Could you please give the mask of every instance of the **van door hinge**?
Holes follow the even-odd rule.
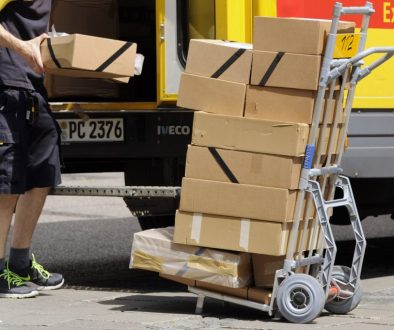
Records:
[[[164,23],[161,23],[160,26],[160,40],[163,41],[165,40],[165,27]]]

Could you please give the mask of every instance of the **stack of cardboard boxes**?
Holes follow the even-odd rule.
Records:
[[[294,213],[302,159],[307,141],[317,93],[325,39],[330,27],[329,21],[256,17],[254,23],[254,46],[228,42],[196,40],[191,41],[186,69],[182,77],[178,101],[179,106],[204,111],[195,113],[192,141],[187,153],[186,175],[182,183],[182,191],[179,210],[176,215],[174,242],[179,243],[253,253],[253,260],[255,284],[261,286],[272,286],[275,269],[280,268],[286,251]],[[340,26],[341,33],[354,31],[354,24],[342,22]],[[330,127],[325,132],[323,154],[328,146]],[[338,92],[333,95],[333,106],[325,108],[334,111]]]
[[[176,214],[173,243],[252,253],[254,284],[260,287],[272,287],[276,270],[282,267],[292,225],[303,156],[308,139],[318,87],[325,40],[330,27],[330,21],[256,17],[254,23],[254,45],[214,40],[191,40],[186,67],[182,76],[178,98],[178,106],[195,110],[192,138],[192,142],[188,149],[185,177],[182,182],[182,190],[179,209]],[[325,101],[325,115],[328,119],[327,127],[319,132],[323,141],[322,155],[327,151],[333,115],[338,95],[337,91],[330,99]],[[354,31],[354,23],[341,22],[339,29],[342,33]],[[308,238],[311,233],[312,222],[308,222],[305,234]],[[306,239],[303,246],[298,246],[299,251],[308,249]],[[304,226],[300,224],[299,237],[303,234]],[[260,291],[257,296],[268,297]]]

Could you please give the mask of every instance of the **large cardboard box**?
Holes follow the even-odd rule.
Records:
[[[98,78],[107,78],[130,77],[134,75],[135,61],[137,45],[134,43],[79,34],[48,38],[41,46],[41,53],[44,65],[49,73],[60,75],[77,77]]]
[[[118,0],[54,0],[52,5],[51,20],[50,26],[54,25],[57,31],[72,34],[76,33],[102,37],[111,39],[118,38],[119,34]]]
[[[233,42],[220,40],[192,39],[190,42],[185,72],[191,74],[212,78],[246,84],[250,82],[250,75],[252,59],[252,45],[243,43]]]
[[[194,116],[192,139],[192,144],[200,146],[213,147],[243,151],[273,154],[277,155],[300,156],[304,154],[309,131],[309,126],[305,124],[276,121],[269,121],[247,118],[239,118],[230,116],[226,116],[201,112],[197,112]]]
[[[173,239],[174,227],[168,227],[143,231],[134,234],[131,255],[130,268],[135,268],[158,272],[169,275],[174,275],[224,286],[236,288],[247,286],[251,281],[251,270],[250,255],[245,253],[236,253],[172,243]]]
[[[224,182],[237,182],[241,184],[248,184],[262,186],[290,189],[297,189],[298,187],[302,161],[301,157],[280,156],[276,155],[255,153],[223,149],[216,148],[212,147],[208,148],[189,145],[187,153],[186,168],[186,177],[191,178]]]
[[[274,282],[275,274],[276,270],[282,269],[284,264],[285,256],[273,256],[261,254],[253,254],[252,257],[253,262],[253,266],[254,282],[256,286],[269,288],[273,286]]]
[[[182,73],[181,78],[177,104],[180,107],[196,110],[200,110],[212,113],[234,116],[243,116],[244,112],[244,107],[246,92],[246,84],[232,82],[184,73]]]
[[[310,55],[287,53],[279,52],[259,51],[253,50],[253,62],[251,74],[251,84],[261,86],[274,87],[291,88],[307,90],[317,90],[319,81],[321,62],[322,58],[318,55]]]
[[[276,256],[286,255],[290,231],[292,227],[292,223],[282,223],[240,218],[198,213],[186,212],[178,210],[176,213],[175,224],[175,228],[173,240],[175,243],[216,248],[226,250],[255,253]],[[308,227],[307,238],[309,238],[312,226],[312,222],[308,222]],[[304,223],[299,228],[299,243]]]
[[[248,86],[246,95],[245,110],[245,117],[268,120],[273,120],[311,124],[312,122],[316,96],[317,92],[309,90],[302,90],[283,88],[268,87]],[[321,115],[320,121],[322,124],[325,113],[330,124],[333,121],[336,107],[338,101],[339,93],[335,91],[333,99],[326,102]],[[340,122],[343,122],[343,109],[341,106]]]
[[[295,190],[231,183],[186,178],[182,179],[182,191],[179,209],[183,211],[220,215],[243,218],[279,222],[283,222],[292,221],[297,193]]]
[[[327,35],[330,29],[331,21],[327,20],[292,18],[256,17],[255,16],[254,21],[253,45],[255,50],[279,52],[283,52],[312,55],[321,55],[324,50]],[[355,28],[355,22],[339,22],[338,33],[353,33]]]

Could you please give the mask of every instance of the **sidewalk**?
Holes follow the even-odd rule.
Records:
[[[146,294],[116,291],[100,291],[96,289],[67,287],[61,290],[47,292],[36,298],[23,300],[4,299],[0,300],[0,329],[14,330],[25,329],[34,330],[43,328],[48,329],[159,329],[307,329],[326,329],[330,328],[366,330],[375,329],[392,329],[394,325],[394,276],[363,280],[363,299],[360,305],[351,314],[343,316],[330,315],[324,311],[322,315],[311,324],[305,325],[290,324],[283,321],[273,321],[264,313],[234,305],[226,305],[214,300],[207,300],[203,315],[195,315],[194,311],[196,300],[195,296],[187,292],[155,292]]]

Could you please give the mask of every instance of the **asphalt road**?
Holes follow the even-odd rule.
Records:
[[[51,271],[62,272],[65,276],[69,287],[75,287],[110,288],[122,291],[143,292],[154,292],[162,289],[183,290],[182,286],[159,278],[155,273],[128,269],[133,232],[141,230],[137,220],[131,216],[129,211],[121,198],[105,197],[79,197],[49,196],[35,234],[34,239],[33,251],[37,259]],[[394,253],[394,222],[388,215],[377,218],[369,218],[362,222],[370,237],[383,234],[389,237],[376,239],[368,239],[368,245],[364,263],[362,278],[370,278],[375,276],[394,275],[394,266],[392,262],[392,257]],[[123,176],[119,173],[99,173],[95,174],[68,174],[63,176],[64,184],[83,185],[123,185]],[[337,260],[342,264],[350,262],[353,246],[353,242],[343,241],[338,244],[338,255]],[[335,235],[342,238],[349,236],[350,228],[341,226],[334,229]]]

